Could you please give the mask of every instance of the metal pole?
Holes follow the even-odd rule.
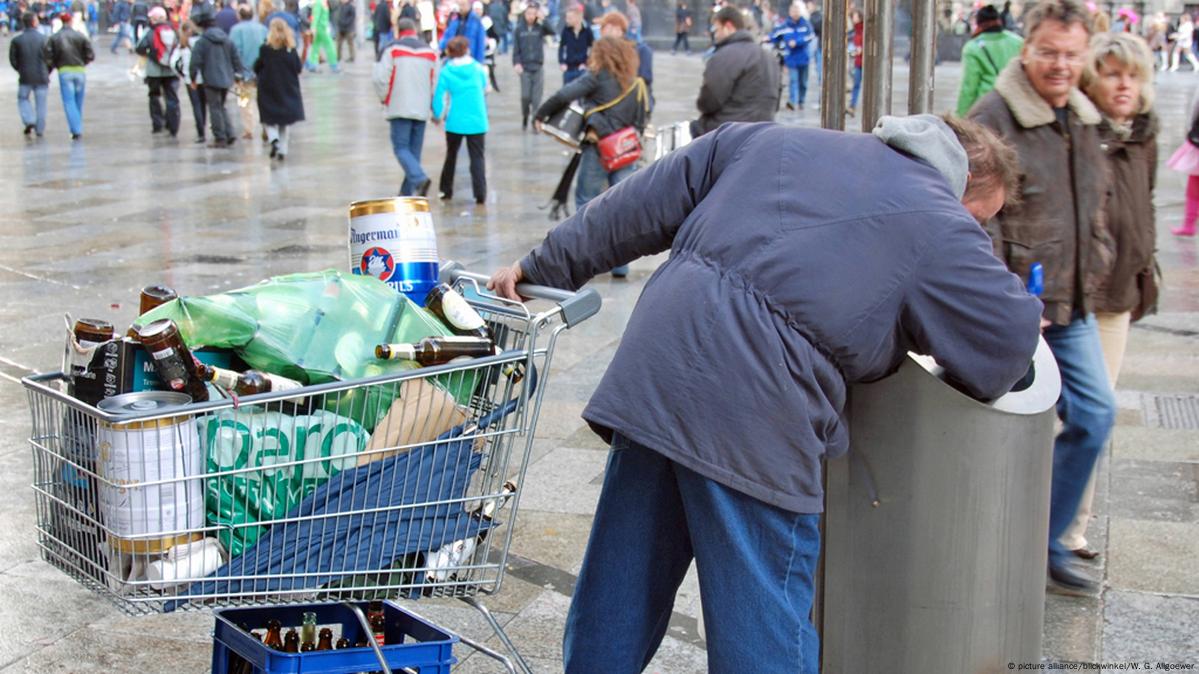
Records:
[[[862,106],[862,131],[870,132],[881,116],[890,114],[892,81],[891,62],[893,48],[894,0],[866,0],[864,15],[864,42]]]
[[[934,71],[936,48],[936,0],[912,0],[912,13],[913,23],[909,77],[908,114],[932,113],[934,86]]]
[[[845,130],[847,58],[847,23],[848,3],[844,0],[823,0],[822,59],[821,124],[825,129]]]

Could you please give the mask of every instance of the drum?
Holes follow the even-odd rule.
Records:
[[[585,126],[584,109],[578,102],[573,102],[552,116],[542,124],[541,130],[559,142],[575,150],[580,148],[585,132]]]

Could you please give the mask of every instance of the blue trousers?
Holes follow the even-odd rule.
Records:
[[[863,75],[863,71],[862,67],[854,67],[852,72],[853,80],[850,107],[852,109],[856,109],[861,89]]]
[[[71,134],[76,135],[82,134],[82,118],[86,84],[86,77],[85,73],[71,72],[64,73],[60,72],[59,77],[60,91],[69,128]]]
[[[390,120],[390,132],[393,151],[404,172],[404,177],[400,190],[401,196],[410,196],[414,194],[416,186],[428,178],[420,163],[426,122],[422,120],[396,118]]]
[[[815,66],[818,78],[818,85],[822,84],[822,65],[823,61],[822,56],[822,48],[820,40],[815,40],[814,55]]]
[[[606,172],[600,162],[597,148],[594,144],[586,143],[583,148],[577,175],[577,179],[575,191],[575,200],[576,210],[611,187],[635,172],[636,164],[625,167],[612,172]],[[621,265],[611,270],[615,274],[619,275],[628,273],[628,265]]]
[[[586,71],[579,67],[575,67],[573,68],[569,68],[565,71],[563,71],[563,85],[568,84],[582,76]]]
[[[809,66],[806,64],[801,66],[787,67],[790,83],[789,92],[789,99],[791,103],[801,105],[805,102],[807,89],[808,75]]]
[[[1090,476],[1108,438],[1116,416],[1116,404],[1109,382],[1094,315],[1075,318],[1068,326],[1050,326],[1044,332],[1044,336],[1054,355],[1061,374],[1062,391],[1056,408],[1063,425],[1054,445],[1049,534],[1049,561],[1054,568],[1064,565],[1071,557],[1058,540],[1072,522]]]
[[[117,33],[111,45],[110,52],[115,54],[123,40],[127,38],[130,40],[130,49],[135,46],[130,26],[128,22],[120,22],[118,25]]]
[[[810,619],[819,546],[819,515],[788,512],[761,502],[682,467],[654,451],[617,435],[613,443],[589,541],[566,621],[564,640],[564,663],[567,674],[641,672],[657,650],[668,627],[675,596],[693,558],[696,562],[707,632],[708,670],[714,672],[751,671],[764,673],[817,674],[820,642]]]
[[[47,112],[47,103],[48,85],[18,85],[18,96],[17,100],[19,113],[23,125],[33,125],[37,136],[43,136]],[[31,105],[30,101],[31,95],[34,101]]]

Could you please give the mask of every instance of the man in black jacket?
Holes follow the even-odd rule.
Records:
[[[86,81],[85,66],[94,60],[94,54],[90,40],[70,27],[70,13],[62,15],[63,27],[43,44],[43,57],[49,68],[58,70],[60,87],[65,112],[72,139],[77,141],[82,136],[82,116]]]
[[[332,14],[337,30],[336,42],[337,46],[337,60],[342,61],[342,44],[348,44],[349,54],[348,62],[354,62],[356,57],[356,11],[355,2],[348,0],[341,3]]]
[[[192,12],[192,21],[205,30],[193,49],[189,66],[189,75],[194,82],[199,74],[204,87],[213,139],[209,147],[219,148],[232,145],[236,138],[225,107],[225,103],[229,89],[242,78],[244,68],[239,56],[225,32],[215,25],[214,13],[210,5],[202,5]]]
[[[375,44],[376,61],[381,56],[382,50],[388,46],[394,39],[392,32],[392,19],[391,15],[392,7],[390,0],[379,1],[372,16],[373,28],[372,40]]]
[[[583,14],[577,5],[570,5],[565,11],[565,24],[560,36],[558,52],[558,61],[563,74],[563,86],[569,84],[574,80],[583,75],[587,59],[594,40],[594,36],[589,28],[583,24]]]
[[[522,130],[527,129],[530,114],[540,105],[544,84],[543,64],[544,60],[544,42],[546,37],[553,36],[554,32],[539,20],[539,4],[534,0],[525,7],[522,20],[518,22],[513,35],[513,58],[514,70],[520,75],[521,87],[520,109],[522,120]]]
[[[10,64],[18,73],[18,106],[26,137],[35,131],[38,138],[43,136],[45,126],[49,72],[42,50],[47,39],[37,30],[38,20],[33,12],[28,11],[21,17],[24,28],[23,32],[12,40],[9,51]],[[36,114],[29,100],[31,95],[35,98]]]
[[[779,96],[779,69],[774,58],[757,44],[746,28],[744,15],[735,7],[724,7],[713,16],[715,40],[715,50],[705,66],[701,90],[696,103],[701,117],[692,121],[690,127],[692,136],[696,137],[713,130],[725,122],[734,121],[752,122],[773,120]]]

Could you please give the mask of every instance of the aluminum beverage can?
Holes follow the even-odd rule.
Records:
[[[171,415],[153,419],[100,423],[97,436],[97,461],[99,477],[99,509],[110,547],[130,553],[162,553],[177,545],[201,539],[205,520],[204,481],[205,462],[194,417],[181,408],[191,402],[191,398],[182,392],[148,391],[121,395],[101,401],[99,408],[108,414]]]
[[[353,274],[375,276],[423,307],[426,294],[438,284],[439,262],[435,232],[427,199],[421,197],[397,197],[392,198],[352,202],[350,206],[349,223],[350,268]]]

